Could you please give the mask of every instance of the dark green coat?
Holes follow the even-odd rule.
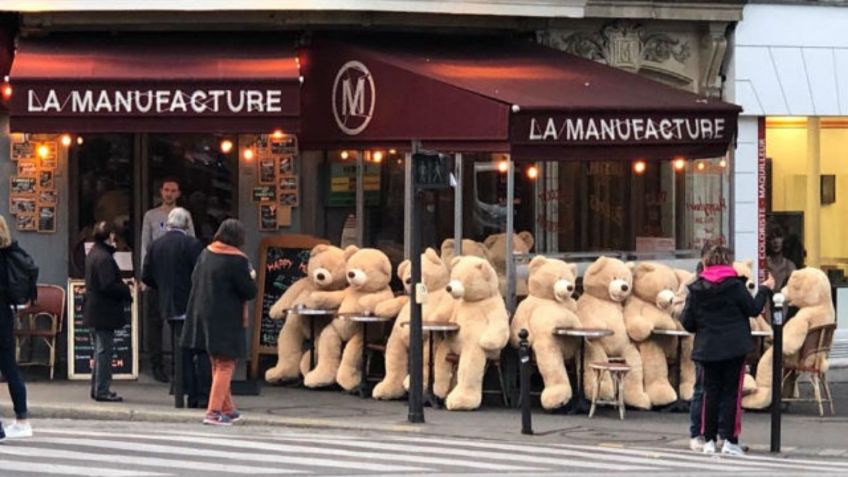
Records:
[[[210,355],[231,358],[246,358],[246,330],[243,322],[244,304],[256,297],[257,291],[256,283],[250,276],[250,268],[248,260],[244,256],[214,253],[206,248],[199,257],[192,276],[192,288],[190,293],[181,343],[183,347],[205,351]]]

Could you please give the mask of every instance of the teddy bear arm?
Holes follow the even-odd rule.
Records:
[[[389,318],[397,316],[402,308],[409,302],[409,296],[403,295],[378,303],[374,308],[374,312],[377,316]]]
[[[394,298],[393,294],[389,288],[375,293],[365,295],[359,298],[358,303],[362,310],[368,313],[374,312],[378,305],[384,302],[393,300]]]
[[[286,291],[275,303],[269,311],[269,317],[272,319],[280,319],[284,318],[286,311],[294,307],[297,303],[298,299],[302,299],[303,294],[308,291],[310,287],[310,282],[308,278],[301,278],[289,287]]]
[[[640,342],[646,340],[650,335],[654,328],[654,324],[651,318],[650,313],[646,313],[648,307],[639,302],[633,302],[626,305],[623,312],[625,325],[627,333],[630,339],[636,342]]]
[[[799,351],[803,344],[810,328],[809,321],[802,310],[791,320],[787,322],[783,330],[783,353],[786,357]]]
[[[305,303],[308,308],[321,309],[338,309],[346,295],[347,291],[345,290],[339,290],[337,291],[320,291],[312,292],[306,300]]]
[[[487,325],[486,329],[481,335],[479,341],[479,345],[484,349],[488,351],[497,351],[502,349],[507,343],[509,339],[509,326],[508,317],[500,316],[500,313],[496,311],[490,311],[487,315]]]
[[[455,304],[455,300],[451,299],[444,299],[426,318],[427,321],[438,322],[442,322],[451,321],[453,317],[453,313]]]

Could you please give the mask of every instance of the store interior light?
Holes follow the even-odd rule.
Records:
[[[719,161],[719,166],[722,168],[726,168],[727,166],[727,160],[723,158]]]
[[[538,168],[535,166],[531,166],[527,168],[526,174],[529,179],[534,180],[538,177]]]
[[[639,160],[634,162],[632,167],[634,174],[635,172],[638,176],[642,174],[646,171],[647,167],[645,161]]]
[[[349,157],[349,152],[345,150],[343,150],[342,152],[341,150],[340,156],[342,160],[347,160]]]
[[[69,147],[72,143],[72,139],[70,135],[68,134],[63,134],[60,139],[61,143],[64,147]]]
[[[48,146],[44,144],[42,144],[37,148],[37,152],[39,156],[41,159],[45,159],[49,157],[50,151],[50,150]]]
[[[499,172],[504,173],[506,173],[509,169],[509,164],[507,160],[503,158],[498,164],[498,168]]]
[[[381,163],[383,159],[384,156],[382,151],[376,151],[372,154],[372,158],[373,162],[377,163]]]
[[[243,152],[243,157],[246,161],[250,161],[254,159],[255,154],[252,148],[246,148]]]
[[[284,134],[282,130],[276,129],[278,130],[273,131],[273,133],[272,134],[275,139],[279,139],[283,138]]]
[[[11,98],[13,91],[12,86],[7,83],[6,83],[2,85],[2,94],[3,98],[7,100]]]
[[[684,171],[686,167],[686,160],[680,157],[673,160],[673,167],[675,171],[680,172]]]
[[[76,140],[77,144],[77,145],[81,145],[85,142],[84,141],[82,137],[82,136],[78,136]]]
[[[397,153],[397,150],[393,148],[392,149],[388,149],[390,150],[388,151],[390,155],[393,155]]]
[[[702,171],[704,170],[706,166],[704,162],[703,161],[699,161],[697,165],[697,169],[698,171]]]
[[[225,139],[220,142],[220,151],[225,154],[229,154],[232,151],[233,147],[233,143],[231,140]]]

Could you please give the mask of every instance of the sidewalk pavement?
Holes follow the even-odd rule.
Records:
[[[520,437],[521,416],[519,409],[506,409],[492,402],[473,412],[452,412],[425,408],[426,425],[407,423],[407,401],[380,401],[365,399],[336,390],[308,390],[302,388],[264,385],[259,396],[235,396],[236,403],[244,417],[244,425],[255,425],[350,430],[374,433],[403,433],[487,439],[515,439]],[[123,403],[100,403],[89,399],[89,382],[45,381],[27,383],[32,418],[53,418],[169,422],[201,422],[203,409],[175,409],[173,397],[168,394],[168,385],[153,383],[144,377],[138,382],[115,381],[112,388],[126,399]],[[628,410],[624,421],[618,421],[617,410],[601,407],[591,420],[584,415],[566,415],[549,413],[537,408],[533,412],[534,436],[525,436],[528,442],[578,443],[596,445],[688,448],[688,414]],[[784,415],[782,441],[784,453],[791,454],[848,457],[848,418],[839,416],[819,418],[815,404],[796,403]],[[768,452],[770,438],[770,414],[746,412],[743,417],[743,441],[755,451]],[[837,412],[848,410],[848,383],[833,383],[832,388]],[[0,409],[5,417],[12,413],[7,393],[0,393]]]

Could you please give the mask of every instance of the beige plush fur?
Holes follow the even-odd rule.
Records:
[[[545,409],[555,409],[568,403],[572,396],[572,387],[566,372],[565,360],[572,359],[579,350],[579,345],[573,340],[553,335],[555,328],[580,328],[580,323],[576,314],[577,306],[573,296],[577,272],[576,265],[539,256],[530,261],[528,283],[529,295],[518,306],[511,324],[511,342],[516,349],[519,344],[519,333],[523,328],[529,332],[528,341],[535,355],[539,371],[544,381],[545,386],[541,396],[541,403]]]
[[[671,268],[660,263],[644,262],[633,266],[633,291],[626,301],[624,308],[624,319],[628,335],[632,341],[638,344],[643,366],[645,392],[649,395],[652,406],[664,406],[677,400],[677,393],[670,383],[668,371],[667,354],[673,354],[676,349],[676,338],[652,335],[655,329],[675,330],[679,328],[672,316],[672,310],[674,299],[679,287],[677,276]]]
[[[494,268],[498,274],[499,284],[499,288],[501,295],[505,296],[507,287],[506,278],[506,262],[508,256],[506,252],[506,233],[501,233],[492,235],[486,238],[483,244],[487,250],[489,259]],[[533,234],[528,231],[524,231],[513,235],[513,252],[529,253],[534,244]],[[516,295],[521,296],[526,296],[528,292],[526,279],[521,279],[516,276]]]
[[[696,369],[692,356],[694,341],[694,337],[685,337],[681,345],[682,360],[682,370],[681,381],[679,390],[680,398],[686,401],[690,401],[693,397],[696,378]],[[694,281],[696,277],[695,273],[680,269],[674,269],[679,285],[674,301],[672,311],[672,315],[677,323],[678,329],[683,329],[679,321],[688,293],[688,285]]]
[[[436,350],[434,374],[434,393],[441,398],[447,395],[445,404],[448,410],[470,410],[478,408],[482,399],[482,383],[487,358],[498,358],[509,337],[509,317],[502,297],[498,292],[498,276],[488,261],[477,257],[464,256],[454,258],[451,269],[451,278],[447,290],[457,301],[453,303],[446,302],[431,316],[434,321],[453,321],[461,328],[441,342]],[[453,377],[453,368],[446,358],[450,352],[460,355],[457,367],[456,386],[447,394]]]
[[[310,294],[306,301],[308,308],[331,309],[338,308],[338,314],[372,314],[379,303],[394,298],[389,285],[391,274],[391,265],[387,256],[377,249],[358,249],[354,246],[348,246],[344,252],[347,259],[345,268],[348,287],[338,291],[317,291]],[[362,377],[361,368],[361,356],[363,343],[362,324],[338,317],[322,330],[318,340],[318,360],[316,368],[305,375],[304,386],[315,388],[336,382],[344,389],[350,391],[358,386]]]
[[[467,239],[462,239],[462,256],[475,256],[486,260],[490,260],[488,250],[482,243]],[[449,268],[455,256],[455,240],[452,238],[448,238],[443,241],[441,247],[441,259]]]
[[[323,244],[319,244],[311,250],[307,268],[307,276],[293,283],[271,308],[269,314],[272,319],[283,319],[287,310],[304,304],[307,298],[312,292],[320,290],[325,291],[342,290],[346,285],[344,251],[337,247]],[[303,351],[303,341],[311,338],[309,320],[314,318],[305,318],[294,313],[289,313],[279,334],[277,343],[278,353],[278,361],[275,367],[268,369],[265,375],[266,382],[271,383],[296,379],[300,374],[308,372],[309,353]],[[313,326],[318,335],[330,319],[320,318]],[[305,363],[306,369],[301,368]]]
[[[633,407],[644,409],[650,408],[651,402],[649,395],[644,390],[642,361],[638,350],[628,337],[623,315],[623,303],[632,291],[632,273],[629,267],[617,259],[606,257],[599,257],[585,272],[583,282],[584,292],[577,301],[580,323],[587,328],[598,328],[611,330],[615,334],[596,340],[597,345],[587,346],[587,362],[606,361],[609,356],[622,357],[631,368],[624,381],[624,393],[625,403]],[[612,391],[610,383],[602,382],[600,395],[610,399]],[[594,389],[594,375],[586,371],[585,376],[586,390]]]
[[[379,316],[397,316],[386,346],[385,359],[386,374],[383,380],[375,386],[372,395],[375,399],[396,399],[402,397],[406,391],[405,384],[408,373],[408,356],[410,344],[409,324],[411,309],[411,302],[405,295],[379,304],[374,312]],[[428,248],[421,257],[422,269],[422,281],[427,289],[427,300],[422,306],[422,321],[429,321],[429,316],[445,302],[450,302],[454,300],[445,289],[450,279],[450,272],[433,248]],[[398,266],[398,275],[406,286],[407,293],[411,293],[411,262],[407,259]],[[424,358],[423,377],[425,384],[428,378],[429,334],[425,332],[423,346]]]
[[[753,261],[749,259],[742,261],[736,261],[732,264],[738,275],[747,278],[746,284],[746,288],[752,295],[756,293],[757,288],[753,273]],[[772,332],[771,327],[762,314],[750,318],[750,323],[752,331],[763,331]]]
[[[798,353],[803,344],[810,328],[835,322],[835,312],[831,299],[831,285],[825,273],[818,269],[808,267],[792,272],[787,283],[782,292],[789,304],[799,307],[798,313],[783,326],[783,352],[786,362],[797,362],[799,358]],[[743,398],[742,406],[747,409],[763,409],[771,405],[772,365],[773,348],[769,348],[763,355],[758,363],[756,375],[756,390]],[[823,368],[827,368],[826,357],[818,356],[814,359],[821,359]]]

